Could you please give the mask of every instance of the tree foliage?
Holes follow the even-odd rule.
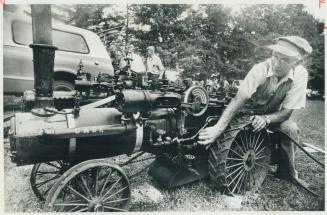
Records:
[[[301,36],[309,41],[313,48],[313,53],[306,63],[310,76],[309,87],[324,92],[324,38],[319,30],[320,22],[305,10],[304,6],[299,4],[279,5],[274,4],[244,5],[240,11],[235,14],[229,8],[216,4],[212,5],[154,4],[128,5],[128,24],[110,42],[124,47],[127,38],[129,43],[133,43],[142,55],[146,57],[146,47],[150,45],[155,46],[166,68],[181,71],[184,76],[194,76],[198,73],[202,73],[208,76],[215,73],[219,73],[229,79],[242,79],[253,65],[269,57],[271,53],[263,47],[279,36],[292,35]],[[126,11],[122,11],[105,15],[103,11],[111,5],[77,5],[76,14],[71,18],[77,26],[94,30],[94,26],[100,27],[96,32],[106,29],[118,24],[126,22],[127,15]],[[103,21],[106,25],[100,25]]]
[[[268,41],[280,36],[291,35],[297,35],[303,37],[312,45],[313,52],[308,60],[307,58],[306,66],[309,72],[309,87],[324,92],[324,38],[319,29],[320,22],[305,10],[304,6],[299,4],[292,4],[288,5],[254,5],[245,7],[235,19],[236,21],[242,29],[242,35],[250,41],[259,41],[257,40]],[[262,53],[259,52],[253,59],[262,60]]]

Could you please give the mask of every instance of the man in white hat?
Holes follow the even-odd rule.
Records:
[[[235,114],[246,102],[250,100],[255,103],[258,111],[249,119],[252,121],[253,131],[256,132],[271,124],[277,126],[295,140],[299,141],[299,130],[295,122],[290,119],[293,110],[305,108],[306,99],[306,90],[308,78],[308,73],[302,64],[304,58],[312,52],[310,44],[304,39],[298,36],[288,36],[276,38],[276,44],[267,47],[272,50],[272,57],[261,63],[254,65],[241,84],[237,94],[227,107],[218,122],[214,126],[204,129],[199,135],[199,144],[206,145],[212,143],[223,133]],[[294,179],[303,185],[305,182],[299,179],[294,164],[294,154],[295,146],[289,139],[283,138],[280,145],[286,155],[286,164],[278,165],[278,173],[282,173],[282,177],[286,179]]]
[[[139,74],[144,74],[146,70],[142,57],[134,52],[134,45],[130,44],[127,48],[126,57],[121,59],[120,66],[120,68],[124,68],[127,64],[128,60],[130,64],[130,66],[129,64],[131,70]]]

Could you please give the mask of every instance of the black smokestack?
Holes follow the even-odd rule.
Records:
[[[31,5],[32,18],[33,44],[29,46],[33,49],[34,78],[35,100],[35,104],[32,113],[39,116],[48,116],[53,114],[53,112],[47,110],[54,109],[53,96],[53,85],[54,63],[55,53],[56,47],[52,46],[52,32],[51,9],[50,5]]]

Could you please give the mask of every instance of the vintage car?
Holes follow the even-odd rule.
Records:
[[[66,25],[53,21],[52,39],[54,44],[58,49],[55,53],[54,78],[54,90],[70,91],[74,89],[74,82],[80,61],[82,60],[84,66],[84,70],[93,75],[97,75],[100,73],[106,73],[113,76],[114,73],[110,57],[100,39],[96,34],[90,31],[72,26]],[[24,11],[13,11],[8,9],[4,11],[4,26],[3,64],[3,81],[5,94],[21,94],[26,90],[30,90],[34,88],[33,59],[32,49],[28,46],[33,43],[32,33],[31,16]]]

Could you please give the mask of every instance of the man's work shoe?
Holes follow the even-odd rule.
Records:
[[[275,172],[274,176],[280,179],[289,180],[290,180],[291,177],[292,179],[292,175],[291,175],[289,170],[287,168],[283,168],[279,166],[278,166],[276,171]]]

